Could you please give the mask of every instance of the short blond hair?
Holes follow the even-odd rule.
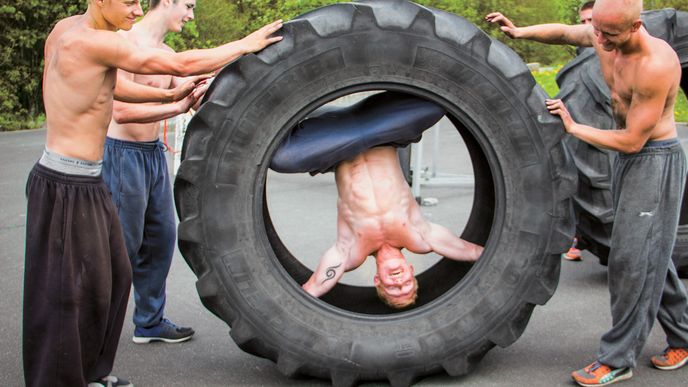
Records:
[[[417,298],[418,282],[414,276],[414,291],[411,298],[405,301],[398,302],[390,298],[388,294],[384,291],[384,287],[381,281],[376,286],[376,291],[379,298],[388,306],[397,309],[402,309],[410,306],[414,304]]]

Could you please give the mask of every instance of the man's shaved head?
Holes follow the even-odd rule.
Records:
[[[642,0],[597,0],[593,8],[593,14],[595,18],[606,23],[622,24],[626,27],[632,24],[639,19],[643,8],[643,4]]]

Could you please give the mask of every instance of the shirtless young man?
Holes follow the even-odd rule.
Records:
[[[27,386],[131,385],[110,375],[125,314],[131,279],[131,270],[117,213],[100,173],[106,130],[111,118],[117,68],[137,73],[187,76],[211,72],[245,53],[258,51],[282,37],[269,37],[282,26],[279,21],[266,26],[241,40],[210,49],[174,53],[136,47],[114,31],[121,29],[128,30],[142,13],[139,0],[90,0],[86,14],[60,21],[46,39],[43,91],[47,127],[46,152],[30,173],[27,185],[27,228],[24,285],[23,342],[24,377]]]
[[[592,13],[595,2],[594,0],[592,1],[588,1],[582,4],[578,10],[579,20],[579,24],[587,25],[592,23]]]
[[[156,341],[175,343],[190,339],[194,333],[194,329],[178,326],[165,317],[164,312],[166,297],[166,280],[171,264],[176,242],[176,225],[172,189],[163,143],[158,139],[161,120],[167,119],[186,112],[202,97],[205,87],[201,86],[193,93],[176,103],[160,104],[140,104],[115,101],[113,108],[113,117],[108,129],[103,160],[103,177],[110,190],[119,215],[132,268],[135,306],[133,321],[136,327],[133,340],[137,343]],[[184,24],[193,19],[196,0],[151,0],[148,13],[127,32],[120,32],[130,43],[138,47],[160,49],[173,52],[163,41],[168,32],[181,32]],[[118,70],[118,82],[126,80],[163,89],[171,89],[183,83],[184,79],[168,75],[151,75],[135,74]]]
[[[571,374],[579,385],[592,386],[605,385],[630,378],[638,356],[657,317],[667,335],[668,347],[665,353],[652,358],[653,366],[665,370],[681,368],[688,360],[688,297],[684,286],[678,277],[671,258],[686,175],[685,155],[678,141],[673,111],[681,75],[681,67],[675,52],[667,43],[648,34],[641,21],[642,0],[597,0],[593,9],[592,25],[567,26],[559,24],[548,24],[519,28],[500,13],[489,14],[486,18],[489,22],[498,23],[504,33],[513,38],[524,38],[546,43],[568,44],[594,47],[599,57],[603,74],[611,91],[612,105],[618,128],[605,130],[575,123],[561,100],[546,100],[550,113],[560,116],[568,133],[595,146],[620,152],[615,168],[613,182],[615,218],[611,240],[608,271],[613,326],[602,338],[597,360],[588,366]]]
[[[377,270],[374,281],[378,294],[390,307],[402,308],[411,305],[415,301],[417,287],[412,266],[407,263],[401,251],[403,247],[414,253],[435,252],[448,258],[463,261],[476,261],[482,252],[482,247],[463,240],[444,227],[424,220],[419,206],[415,200],[403,175],[395,148],[390,145],[372,148],[338,165],[334,171],[339,196],[338,201],[337,238],[335,244],[325,252],[312,276],[303,286],[303,290],[316,297],[320,297],[334,287],[344,273],[360,266],[369,255],[375,255]]]

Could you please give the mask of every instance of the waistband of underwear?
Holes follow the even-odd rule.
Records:
[[[108,146],[129,149],[144,151],[154,151],[160,149],[164,149],[164,144],[160,140],[146,141],[132,141],[116,139],[111,137],[106,137],[105,144]]]
[[[654,141],[649,141],[645,144],[644,148],[660,148],[672,146],[678,144],[679,144],[679,142],[678,138],[674,138],[670,139]]]
[[[71,175],[90,176],[99,176],[102,171],[102,160],[96,161],[90,161],[61,155],[46,148],[45,148],[42,156],[39,161],[39,164],[55,171]]]

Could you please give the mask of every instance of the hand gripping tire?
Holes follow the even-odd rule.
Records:
[[[308,375],[332,380],[335,385],[349,386],[361,381],[387,379],[394,385],[408,385],[421,376],[445,370],[451,375],[467,374],[493,345],[508,346],[522,334],[535,304],[544,304],[557,288],[561,254],[568,248],[574,231],[571,197],[576,187],[576,170],[561,141],[564,134],[560,121],[546,111],[543,93],[518,55],[459,16],[404,1],[378,1],[336,4],[311,11],[283,25],[284,40],[255,55],[248,55],[224,68],[212,84],[202,106],[188,127],[175,188],[179,225],[179,248],[198,279],[197,289],[204,305],[232,327],[230,334],[242,350],[276,361],[278,369],[287,376]],[[394,313],[375,298],[375,289],[340,284],[320,300],[309,296],[299,286],[312,274],[285,248],[272,225],[265,198],[267,169],[273,152],[296,122],[324,103],[353,92],[383,89],[401,91],[424,97],[444,107],[468,146],[475,174],[475,200],[463,238],[487,245],[482,258],[473,267],[444,259],[418,276],[420,290],[416,308]]]
[[[609,245],[614,218],[611,188],[613,163],[616,157],[616,152],[596,148],[571,136],[566,136],[565,142],[570,151],[578,169],[579,179],[578,191],[574,198],[574,204],[577,220],[577,232],[579,240],[579,247],[587,249],[597,256],[602,264],[606,265],[609,252]],[[560,70],[556,80],[561,90],[557,97],[564,101],[573,118],[578,122],[598,128],[615,128],[610,101],[610,92],[601,73],[599,60],[592,48],[588,48]],[[668,42],[676,50],[683,68],[681,88],[688,93],[688,13],[669,9],[644,12],[642,16],[645,26],[651,34]],[[688,279],[688,207],[684,196],[675,245],[673,252],[673,258],[680,275]]]

